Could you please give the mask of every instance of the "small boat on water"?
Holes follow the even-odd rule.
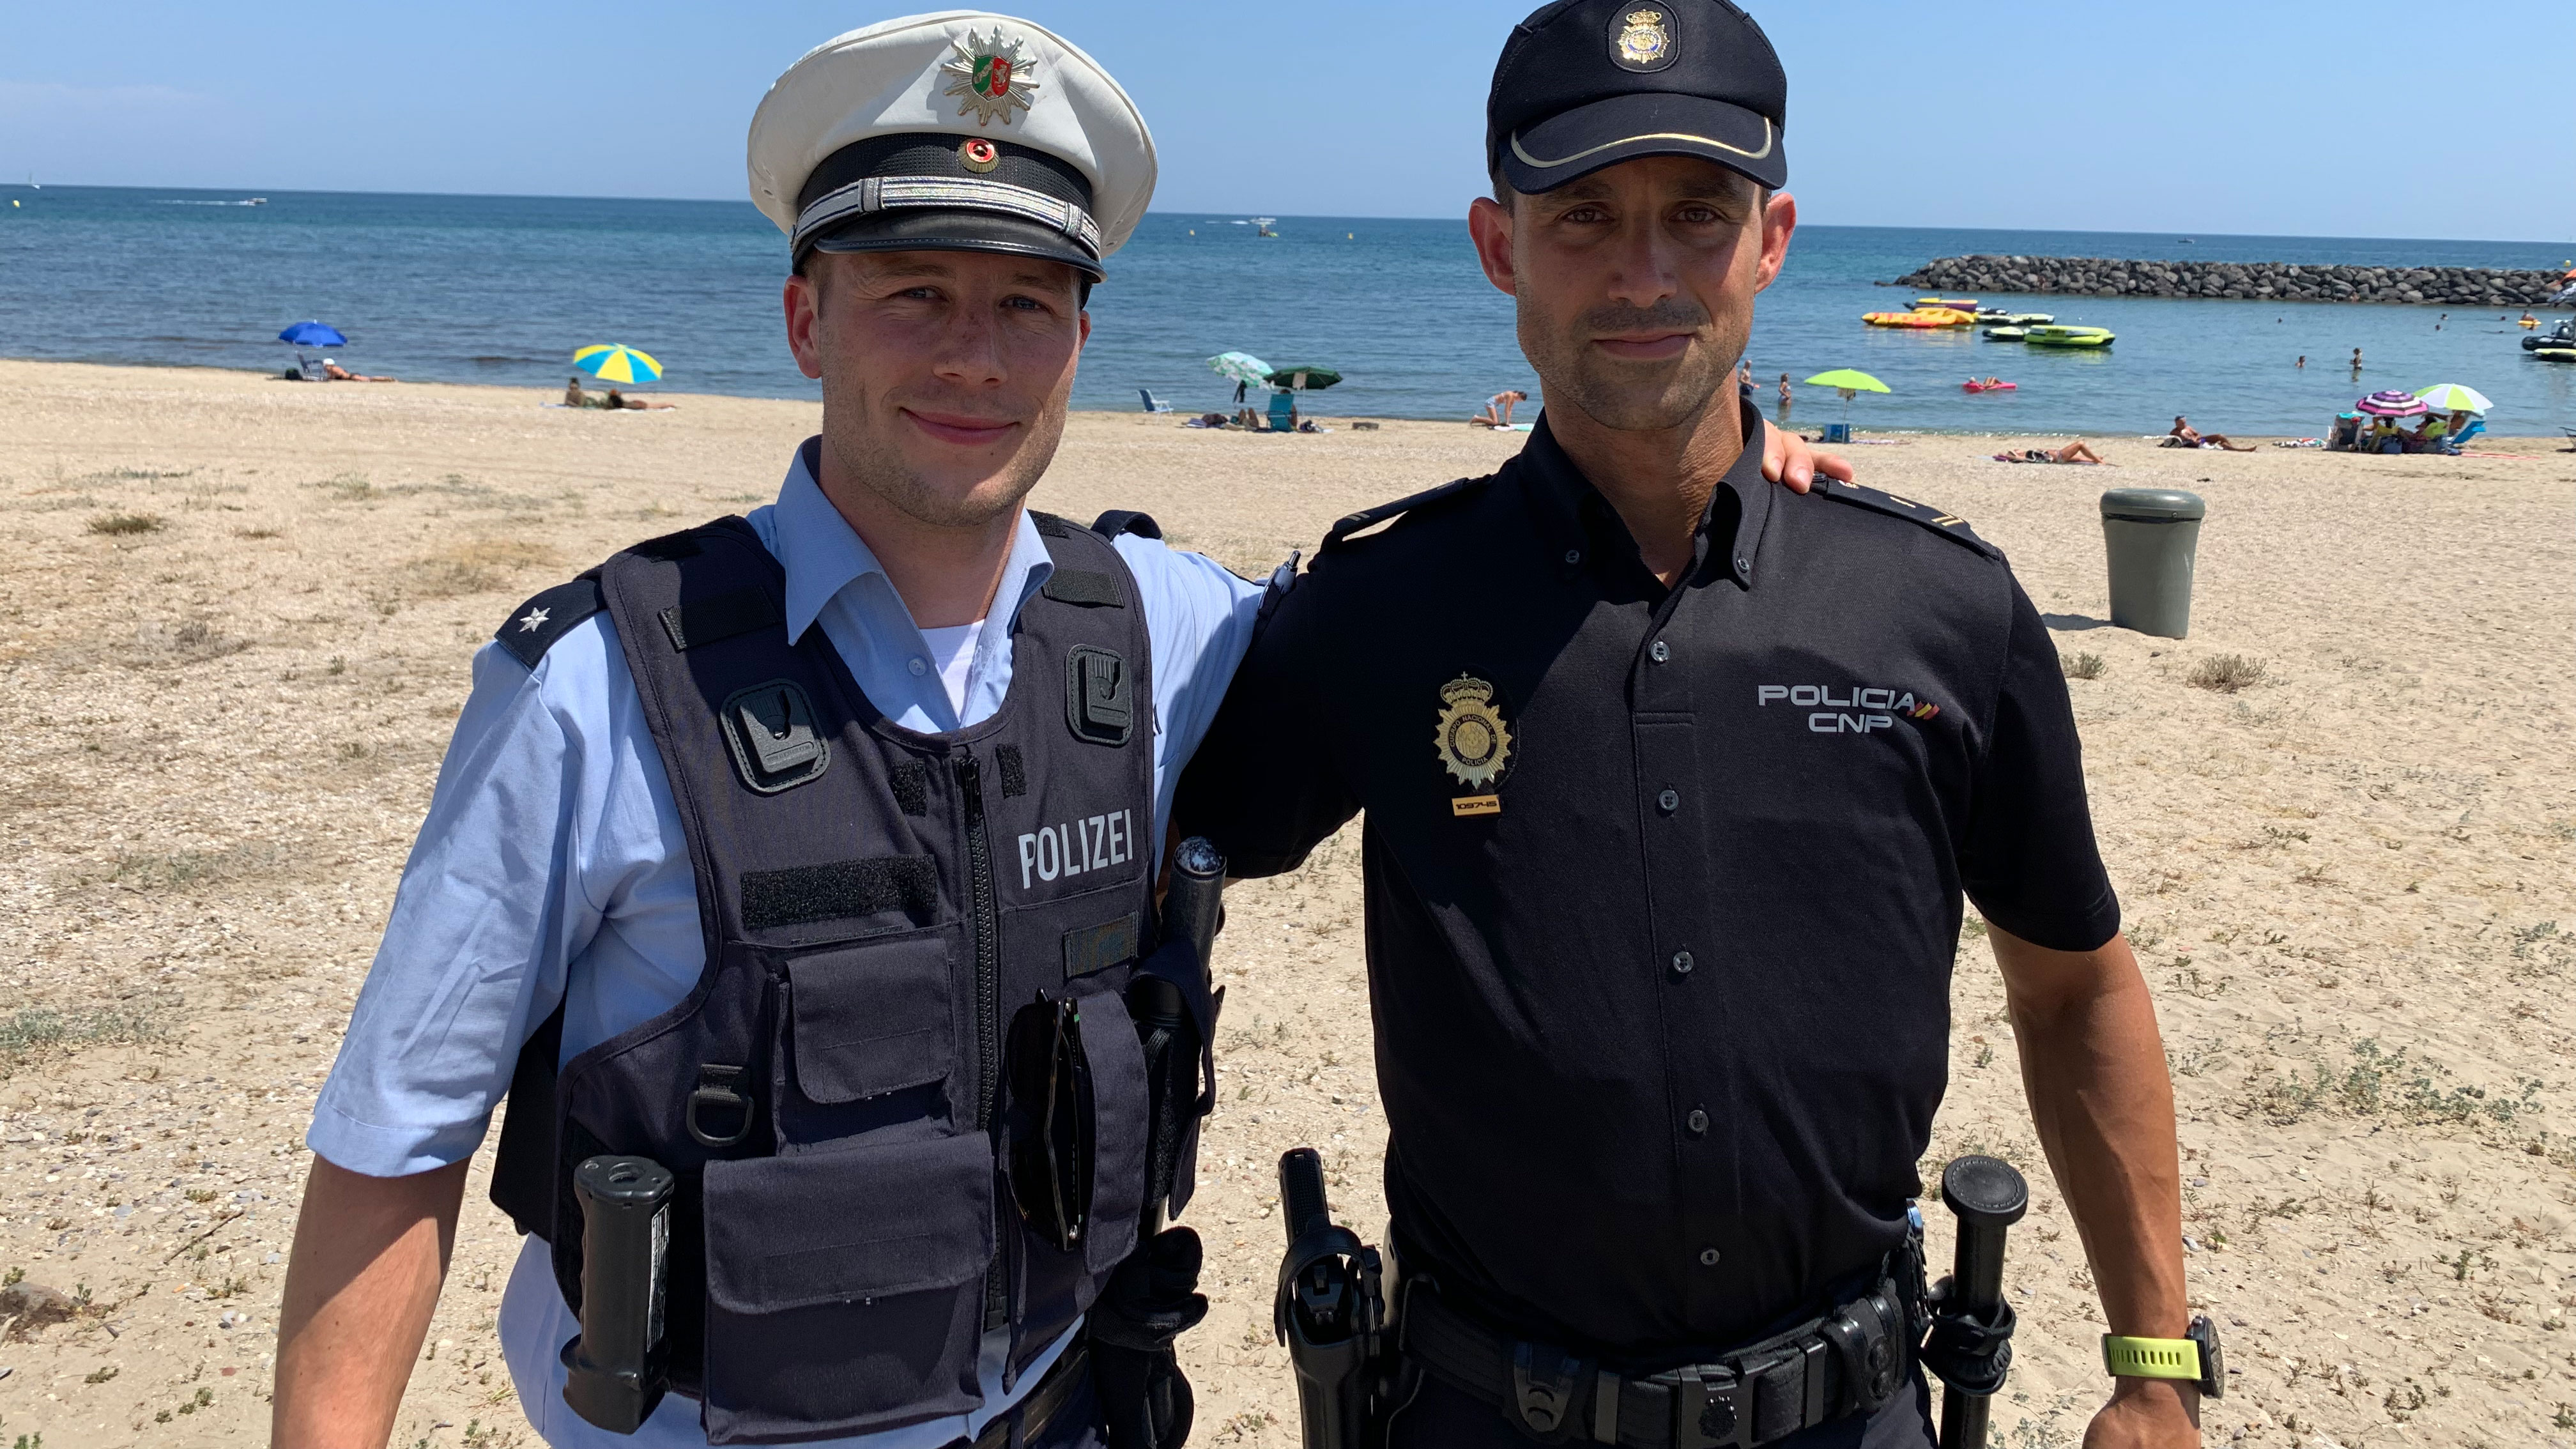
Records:
[[[2023,327],[2031,325],[2044,325],[2054,322],[2053,314],[2037,312],[2014,312],[2003,309],[1989,308],[1980,308],[1977,313],[1978,322]]]
[[[1973,315],[1980,309],[1980,302],[1975,299],[1955,299],[1935,297],[1919,297],[1912,302],[1915,310],[1948,309],[1965,311]]]
[[[1990,340],[2016,342],[2025,341],[2027,329],[2023,326],[2003,325],[1984,328],[1982,336]]]
[[[2017,390],[2017,384],[2009,381],[1999,381],[1987,382],[1971,380],[1963,384],[1963,390],[1970,393]]]
[[[2078,348],[2097,348],[2110,346],[2116,336],[2105,328],[2068,325],[2042,325],[2025,328],[2024,340],[2027,345]]]

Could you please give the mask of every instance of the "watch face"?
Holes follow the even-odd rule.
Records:
[[[2205,1396],[2214,1399],[2222,1397],[2225,1385],[2225,1371],[2221,1344],[2215,1324],[2205,1315],[2194,1316],[2185,1336],[2200,1347],[2201,1373],[2200,1389]]]

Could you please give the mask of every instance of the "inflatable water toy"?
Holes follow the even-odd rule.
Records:
[[[1912,304],[1918,310],[1943,309],[1961,310],[1973,314],[1981,307],[1977,299],[1955,299],[1936,297],[1917,297]]]
[[[1990,340],[2022,342],[2026,337],[2026,328],[2021,326],[2006,325],[1983,328],[1983,335]]]
[[[2038,312],[2002,312],[1991,309],[1981,309],[1979,316],[1980,321],[2020,327],[2035,325],[2047,325],[2054,322],[2053,314]]]
[[[2115,340],[2115,334],[2103,328],[2067,325],[2046,325],[2027,328],[2024,340],[2028,345],[2083,348],[2106,347]]]
[[[2013,390],[2017,390],[2017,384],[2009,381],[1989,382],[1970,381],[1963,384],[1963,390],[1972,393]]]
[[[1864,322],[1874,326],[1919,329],[1930,329],[1973,325],[1974,315],[1950,309],[1929,309],[1909,312],[1874,312],[1862,314]]]

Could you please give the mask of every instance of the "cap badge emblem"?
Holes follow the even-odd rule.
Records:
[[[1620,18],[1613,39],[1613,60],[1624,68],[1637,71],[1661,70],[1673,60],[1671,31],[1666,13],[1658,9],[1641,8],[1627,12]]]
[[[992,141],[978,137],[966,139],[959,147],[960,162],[967,171],[978,174],[988,173],[997,168],[999,159],[998,149]]]
[[[1492,683],[1463,674],[1440,688],[1441,707],[1435,734],[1435,748],[1447,773],[1474,793],[1452,799],[1454,815],[1499,814],[1500,802],[1494,791],[1509,768],[1514,739],[1495,698],[1496,690]]]
[[[998,117],[1006,125],[1013,123],[1014,111],[1030,110],[1039,83],[1028,78],[1036,63],[1025,56],[1025,43],[1019,38],[1005,38],[998,28],[981,38],[970,28],[963,39],[952,40],[955,57],[941,66],[941,72],[955,79],[944,94],[963,97],[958,115],[975,114],[979,125],[986,125]]]

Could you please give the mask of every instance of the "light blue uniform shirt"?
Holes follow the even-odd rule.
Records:
[[[565,1007],[562,1061],[671,1008],[694,988],[706,955],[682,824],[609,615],[603,611],[562,635],[531,670],[494,644],[476,653],[472,686],[372,967],[306,1140],[315,1153],[352,1172],[397,1177],[450,1165],[477,1150],[527,1037],[559,1004]],[[819,624],[870,701],[905,728],[944,733],[987,719],[1000,708],[1013,676],[1010,622],[1053,569],[1041,535],[1023,514],[957,709],[911,614],[869,549],[821,492],[810,470],[817,443],[800,448],[776,501],[748,519],[783,569],[791,639]],[[1202,556],[1129,534],[1114,543],[1135,578],[1152,646],[1156,846],[1159,850],[1177,776],[1204,733],[1247,646],[1262,590]],[[577,1418],[562,1401],[558,1347],[578,1332],[540,1239],[526,1238],[497,1321],[505,1358],[532,1424],[551,1445],[606,1449],[704,1445],[694,1401],[670,1397],[636,1436],[610,1435]],[[1039,1362],[1001,1393],[997,1344],[985,1345],[985,1405],[975,1413],[834,1443],[878,1449],[930,1449],[973,1434],[1043,1377]]]

